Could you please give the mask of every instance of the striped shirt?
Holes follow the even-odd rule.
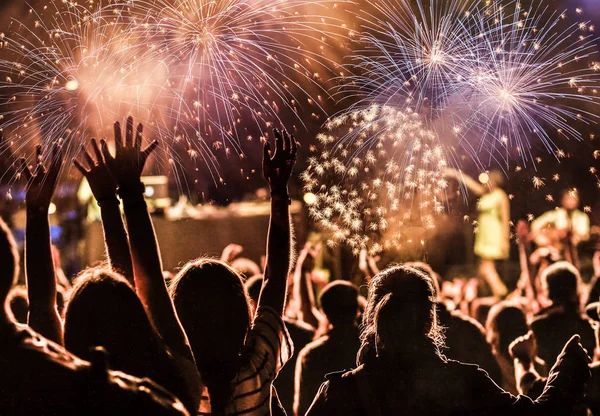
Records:
[[[240,370],[232,381],[232,397],[226,409],[226,415],[262,416],[270,414],[270,403],[272,383],[280,370],[293,354],[293,344],[281,316],[270,307],[260,307],[257,312],[245,343],[247,362]],[[207,389],[204,388],[200,404],[198,415],[211,415],[210,402]]]

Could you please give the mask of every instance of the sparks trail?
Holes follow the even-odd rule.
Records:
[[[586,22],[574,21],[567,14],[553,10],[542,0],[536,0],[527,8],[514,1],[473,2],[464,0],[445,2],[434,0],[413,3],[403,0],[384,0],[373,5],[374,10],[358,12],[362,31],[355,42],[358,46],[347,68],[353,75],[342,84],[338,93],[356,100],[349,111],[364,109],[376,104],[414,110],[424,114],[448,146],[462,146],[480,166],[501,165],[506,167],[515,153],[526,162],[536,163],[531,151],[539,143],[552,154],[558,150],[557,140],[582,139],[580,129],[584,123],[595,124],[598,120],[598,85],[600,80],[594,26]]]
[[[325,125],[329,131],[318,136],[322,149],[315,150],[307,169],[302,175],[306,191],[316,194],[316,202],[309,207],[310,214],[329,234],[328,245],[334,246],[340,243],[346,243],[357,256],[362,248],[367,250],[373,255],[385,249],[401,249],[411,240],[406,231],[412,227],[429,229],[435,227],[435,216],[445,210],[445,190],[447,186],[444,174],[447,165],[443,150],[435,133],[425,128],[419,114],[390,107],[371,106],[371,108],[347,114],[332,119]]]

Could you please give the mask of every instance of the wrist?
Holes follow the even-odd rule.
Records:
[[[287,196],[289,193],[288,189],[287,184],[283,186],[272,186],[270,187],[270,191],[271,195],[283,195]]]
[[[117,197],[116,192],[115,194],[111,194],[96,198],[97,204],[101,207],[109,205],[117,205],[121,204]]]
[[[291,200],[288,193],[273,193],[272,191],[271,196],[271,201],[274,202],[284,202],[288,205],[291,205]]]
[[[26,207],[26,212],[28,216],[48,216],[49,214],[49,205],[35,205],[27,204]]]
[[[522,366],[523,366],[525,370],[529,370],[532,364],[532,360],[530,357],[520,356],[516,356],[514,359]]]
[[[121,199],[126,200],[124,199],[135,198],[140,196],[143,198],[145,191],[145,186],[140,180],[139,182],[129,183],[120,184],[117,192]]]
[[[147,205],[143,194],[129,194],[121,198],[123,202],[123,207],[127,210],[135,208],[141,208],[146,209]]]

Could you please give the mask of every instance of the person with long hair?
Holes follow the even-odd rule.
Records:
[[[187,263],[172,280],[170,290],[178,315],[187,334],[196,362],[198,370],[206,387],[199,410],[199,414],[228,415],[268,415],[273,381],[281,368],[291,355],[291,341],[282,319],[285,303],[287,283],[291,260],[291,230],[289,210],[289,196],[287,186],[295,161],[297,149],[295,138],[286,132],[282,134],[275,129],[275,150],[271,153],[269,142],[264,142],[263,173],[269,184],[271,192],[271,214],[268,234],[266,266],[264,280],[255,314],[251,315],[249,300],[240,274],[223,261],[201,258]]]
[[[514,361],[510,354],[509,347],[512,341],[528,333],[529,327],[525,313],[519,304],[504,301],[495,305],[491,308],[486,321],[486,325],[487,339],[492,348],[494,355],[501,370],[502,381],[497,382],[503,389],[513,394],[519,394],[517,383],[515,379],[515,374]],[[539,366],[538,360],[534,361]]]
[[[309,416],[340,414],[347,415],[393,415],[400,414],[423,415],[495,415],[568,414],[589,375],[587,364],[589,359],[580,344],[578,337],[573,337],[564,348],[561,356],[552,370],[546,390],[536,402],[522,395],[516,397],[498,387],[485,372],[475,366],[446,359],[443,355],[443,334],[437,320],[435,304],[437,295],[430,277],[413,268],[405,266],[394,266],[381,272],[370,282],[367,307],[364,313],[360,349],[357,362],[358,368],[350,372],[331,374],[322,386],[307,414]]]
[[[51,253],[48,220],[48,207],[55,189],[62,163],[60,143],[53,144],[52,164],[46,169],[42,163],[41,148],[36,151],[36,168],[32,169],[22,160],[23,172],[28,181],[27,195],[26,272],[30,306],[29,320],[33,328],[60,344],[84,358],[91,359],[92,350],[98,346],[105,348],[112,368],[140,377],[148,377],[158,382],[182,400],[190,412],[194,413],[200,400],[200,381],[186,336],[179,322],[162,276],[162,268],[154,231],[144,200],[140,177],[146,161],[158,143],[152,143],[145,151],[141,148],[143,127],[139,124],[134,141],[133,121],[131,117],[127,120],[125,140],[122,139],[120,123],[115,123],[116,157],[111,156],[105,141],[101,141],[101,147],[92,139],[92,146],[95,157],[84,151],[87,168],[76,160],[75,165],[88,180],[93,193],[101,208],[109,264],[113,272],[105,271],[86,271],[79,279],[70,297],[65,312],[64,330],[56,309],[56,276]],[[117,191],[123,200],[129,235],[125,230],[121,216]],[[123,273],[125,277],[119,276],[116,271]]]
[[[493,170],[480,176],[480,181],[475,180],[462,172],[452,169],[448,169],[446,175],[462,182],[468,189],[479,197],[477,207],[479,214],[477,224],[477,230],[474,248],[474,253],[480,258],[479,269],[479,275],[484,278],[490,287],[494,296],[502,298],[509,292],[497,271],[495,262],[509,258],[510,240],[509,224],[510,212],[510,204],[508,196],[502,188],[504,181],[504,175],[499,170]]]

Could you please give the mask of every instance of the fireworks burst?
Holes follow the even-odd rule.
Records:
[[[16,145],[16,151],[22,151],[32,140],[49,144],[62,139],[67,152],[72,156],[76,155],[84,142],[75,139],[101,134],[103,129],[130,113],[141,121],[147,121],[161,87],[150,81],[165,69],[155,63],[152,68],[132,58],[129,44],[118,38],[121,22],[114,15],[105,13],[101,6],[90,9],[65,2],[51,2],[44,9],[42,14],[30,9],[28,24],[12,20],[9,32],[0,34],[1,51],[0,72],[4,75],[0,82],[0,126]]]
[[[451,140],[485,167],[497,161],[507,166],[509,157],[516,152],[526,161],[533,161],[532,148],[539,142],[552,153],[560,150],[554,143],[559,138],[582,139],[577,125],[597,122],[597,89],[600,78],[594,58],[597,51],[592,25],[585,22],[570,22],[566,14],[553,11],[540,0],[536,0],[527,8],[516,2],[496,0],[485,2],[429,0],[428,4],[403,0],[383,0],[374,4],[375,12],[359,12],[363,30],[356,43],[364,46],[355,53],[348,68],[353,74],[341,88],[342,92],[358,99],[352,110],[367,108],[373,103],[411,109],[428,115],[433,126],[449,145]]]
[[[424,127],[419,115],[409,111],[400,111],[390,107],[373,106],[368,109],[351,113],[331,119],[326,125],[329,132],[317,136],[324,149],[310,158],[308,168],[302,175],[306,191],[316,194],[316,199],[310,208],[310,214],[330,235],[329,246],[346,243],[356,255],[363,249],[367,249],[373,255],[385,249],[402,248],[409,240],[408,232],[411,227],[433,228],[435,215],[444,210],[444,191],[447,186],[444,174],[447,165],[436,135]]]
[[[224,0],[213,1],[195,0],[152,0],[148,1],[136,1],[130,12],[134,15],[135,31],[147,49],[144,53],[162,60],[171,68],[170,84],[175,98],[172,117],[178,121],[195,125],[195,129],[206,135],[214,128],[224,140],[236,135],[236,126],[242,122],[254,122],[259,130],[278,119],[283,106],[295,113],[298,103],[289,89],[298,88],[305,93],[292,74],[312,75],[316,69],[312,66],[317,54],[299,46],[317,40],[319,31],[308,23],[306,16],[298,17],[296,12],[303,3],[299,1],[268,0],[248,1]]]
[[[309,96],[306,85],[317,86],[315,77],[321,61],[316,43],[321,41],[316,15],[299,15],[301,1],[161,0],[110,2],[106,5],[90,3],[84,5],[58,0],[52,0],[40,11],[32,10],[23,22],[13,20],[1,39],[0,74],[6,74],[0,85],[0,127],[6,131],[19,150],[30,140],[52,143],[62,137],[71,157],[91,135],[101,135],[115,121],[131,115],[148,126],[147,131],[168,143],[170,165],[177,164],[184,153],[192,160],[207,165],[216,184],[218,164],[213,151],[223,149],[225,155],[243,155],[238,129],[244,125],[243,137],[261,136],[262,132],[281,122],[280,113],[296,116],[302,102],[318,106],[318,101],[299,99],[295,95]],[[312,4],[315,13],[325,2]],[[183,150],[175,152],[173,145]]]

